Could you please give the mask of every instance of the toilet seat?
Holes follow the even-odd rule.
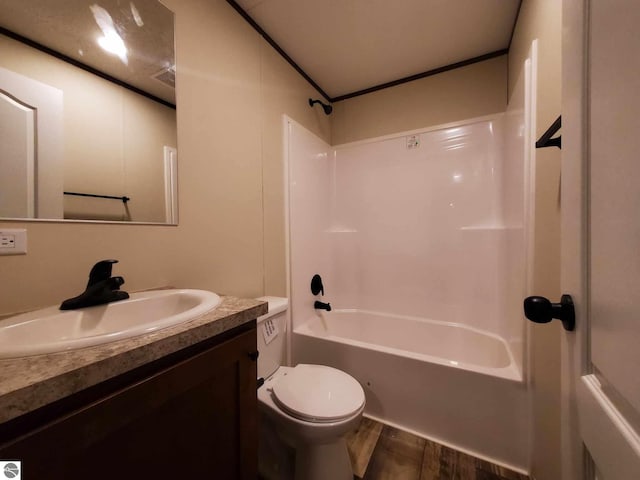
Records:
[[[285,373],[272,387],[274,401],[287,413],[294,417],[308,422],[325,423],[338,421],[350,417],[363,407],[365,400],[365,395],[361,386],[353,377],[342,371],[328,366],[300,364]]]

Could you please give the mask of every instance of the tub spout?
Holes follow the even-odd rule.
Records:
[[[331,311],[332,309],[330,304],[328,303],[324,303],[319,301],[315,301],[314,304],[314,308],[316,309],[320,309],[328,311]]]

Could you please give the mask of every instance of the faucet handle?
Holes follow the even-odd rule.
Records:
[[[320,275],[319,274],[315,274],[312,278],[311,285],[311,291],[313,295],[317,295],[320,293],[323,297],[324,295],[324,289],[322,279]]]
[[[90,272],[89,276],[88,287],[102,280],[105,280],[111,277],[112,273],[112,266],[114,263],[118,263],[118,260],[112,259],[108,259],[97,262],[93,267]]]

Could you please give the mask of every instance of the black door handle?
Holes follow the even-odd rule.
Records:
[[[565,330],[569,331],[573,331],[575,327],[575,313],[573,301],[570,295],[562,295],[560,303],[551,303],[547,298],[539,296],[533,296],[527,297],[524,301],[524,312],[526,317],[530,320],[536,323],[546,323],[551,322],[554,318],[562,321]]]

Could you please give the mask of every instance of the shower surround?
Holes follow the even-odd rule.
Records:
[[[527,468],[529,410],[526,379],[526,328],[521,311],[526,272],[526,180],[522,111],[507,113],[335,147],[331,147],[289,118],[285,119],[288,185],[289,275],[292,331],[291,346],[292,363],[320,363],[340,368],[357,378],[366,390],[368,416],[521,471]],[[323,277],[325,296],[314,296],[310,290],[310,280],[316,272]],[[316,311],[313,307],[314,299],[332,303],[332,312]]]

